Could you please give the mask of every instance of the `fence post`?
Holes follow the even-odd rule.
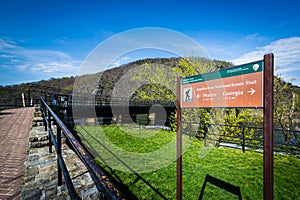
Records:
[[[242,150],[244,154],[245,152],[245,127],[243,124],[242,131]]]
[[[46,122],[47,118],[47,111],[46,107],[42,102],[43,106],[44,118],[45,131],[47,131],[47,124]]]
[[[244,154],[245,152],[245,124],[243,122],[239,122],[238,124],[238,128],[243,130],[241,132],[242,136],[242,150]]]
[[[56,125],[57,129],[57,147],[58,145],[57,154],[60,155],[61,155],[61,129],[59,125],[58,124]],[[62,172],[61,167],[60,167],[58,158],[57,157],[58,177],[58,186],[61,186],[62,184]]]
[[[43,104],[40,98],[39,100],[39,104],[40,110],[42,114],[43,122],[44,127],[45,126],[44,113],[43,115],[44,110],[43,112],[44,108],[43,110]]]
[[[52,153],[52,146],[51,135],[50,130],[51,132],[51,119],[50,110],[48,110],[48,126],[49,130],[48,130],[49,144],[49,153]]]

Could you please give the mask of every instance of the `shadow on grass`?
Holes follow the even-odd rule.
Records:
[[[123,195],[128,199],[134,200],[138,200],[138,199],[129,189],[128,185],[124,184],[121,178],[116,174],[114,170],[107,165],[105,160],[98,154],[97,154],[102,163],[108,168],[110,172],[109,172],[102,167],[98,164],[103,171],[113,182]],[[104,147],[108,152],[118,160],[136,176],[136,178],[133,183],[134,184],[138,182],[138,181],[142,181],[158,195],[159,195],[161,199],[167,200],[167,198],[156,188],[144,178],[139,174],[136,172],[120,158],[111,151],[95,137],[88,132],[87,130],[82,127],[80,128],[85,131],[93,140],[97,141],[97,143]],[[89,152],[95,155],[96,152]],[[85,142],[91,146],[89,142],[87,141]]]
[[[242,199],[240,188],[239,186],[235,186],[231,184],[217,178],[213,177],[208,174],[207,173],[205,180],[201,189],[200,195],[198,200],[202,200],[203,198],[204,192],[206,185],[207,181],[208,182],[216,186],[229,192],[238,196],[239,200],[243,200]]]

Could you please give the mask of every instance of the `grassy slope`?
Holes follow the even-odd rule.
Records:
[[[241,150],[222,148],[212,148],[207,154],[203,153],[202,141],[193,140],[191,145],[185,153],[183,157],[183,199],[198,199],[206,173],[236,186],[240,186],[243,199],[263,199],[263,154],[249,151],[243,154]],[[166,167],[152,172],[136,174],[112,170],[100,163],[108,172],[112,173],[112,177],[117,180],[122,191],[125,194],[131,199],[176,199],[176,162],[174,162]],[[151,129],[146,132],[136,129],[123,128],[126,132],[129,131],[134,136],[130,136],[122,131],[117,127],[76,127],[86,145],[91,144],[96,149],[102,149],[94,138],[101,138],[100,134],[104,134],[108,138],[116,145],[128,151],[139,152],[150,152],[158,149],[171,141],[176,137],[175,133],[166,131],[155,132]],[[300,195],[299,187],[300,167],[300,159],[292,156],[274,156],[275,199],[297,199]],[[237,199],[237,196],[207,183],[203,199]],[[147,137],[135,137],[140,134],[146,134]],[[187,136],[184,140],[190,140]],[[101,155],[103,152],[97,152]]]

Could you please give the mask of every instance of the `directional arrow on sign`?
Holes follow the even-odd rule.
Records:
[[[252,88],[251,87],[249,91],[246,91],[251,94],[249,95],[253,95],[256,91]]]
[[[201,96],[202,95],[198,94],[195,96],[199,99]]]

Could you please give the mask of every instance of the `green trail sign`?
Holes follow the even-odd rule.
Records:
[[[205,74],[201,74],[194,76],[182,78],[181,83],[181,106],[184,108],[192,108],[223,107],[263,107],[263,61],[258,61],[256,62],[248,63],[243,65],[237,66],[223,70]]]

